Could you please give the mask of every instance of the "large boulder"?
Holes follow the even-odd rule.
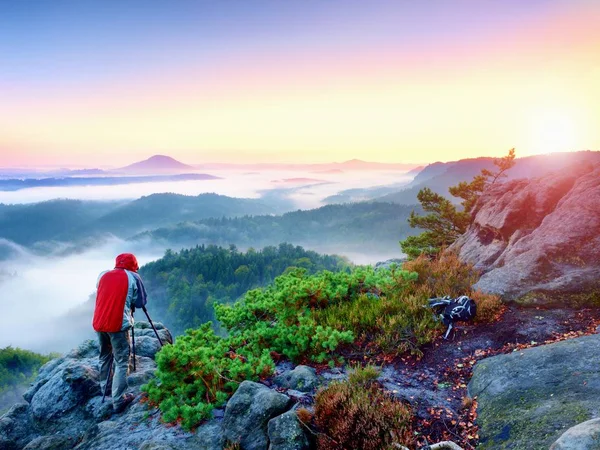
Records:
[[[307,437],[305,429],[298,419],[295,409],[285,413],[272,419],[268,423],[268,436],[270,441],[269,450],[308,450],[310,447],[310,443]]]
[[[546,449],[569,428],[592,418],[598,413],[600,394],[600,335],[593,335],[484,359],[475,366],[473,376],[468,387],[470,396],[478,396],[478,420],[482,449]]]
[[[311,367],[303,365],[299,365],[291,371],[287,371],[275,377],[272,381],[278,386],[287,389],[303,392],[312,392],[318,385],[318,380],[315,369]]]
[[[566,431],[551,447],[550,450],[585,450],[600,449],[600,419],[594,419],[582,423],[575,426]]]
[[[540,178],[516,180],[498,184],[482,195],[473,212],[474,220],[468,230],[453,246],[463,260],[473,263],[484,274],[474,287],[484,291],[502,295],[505,300],[518,300],[531,303],[546,303],[564,301],[565,297],[578,302],[597,300],[600,280],[597,275],[600,267],[600,165],[583,164],[569,168],[565,173],[550,174]]]
[[[249,381],[243,381],[227,404],[223,421],[223,428],[226,439],[234,443],[239,443],[243,450],[266,450],[269,442],[267,431],[268,424],[271,419],[280,415],[287,410],[291,402],[289,397],[272,390],[261,384]]]

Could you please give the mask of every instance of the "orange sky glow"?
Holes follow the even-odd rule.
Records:
[[[160,152],[189,163],[218,162],[329,162],[357,158],[371,161],[421,163],[484,156],[501,156],[514,146],[519,157],[548,152],[600,149],[600,3],[583,1],[557,5],[512,22],[511,27],[482,30],[473,36],[458,35],[404,44],[355,45],[299,45],[289,52],[284,46],[222,55],[210,65],[188,60],[172,65],[156,65],[151,72],[129,72],[77,82],[42,83],[0,77],[0,166],[66,164],[94,166],[124,165]]]

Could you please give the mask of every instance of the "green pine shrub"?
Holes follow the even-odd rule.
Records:
[[[193,428],[202,420],[210,417],[213,407],[224,404],[243,380],[256,380],[270,375],[274,369],[273,354],[283,355],[293,361],[308,360],[318,363],[341,361],[337,349],[342,345],[352,343],[368,326],[356,320],[343,326],[344,314],[363,302],[372,302],[379,315],[398,310],[395,321],[400,321],[401,311],[408,315],[417,313],[429,318],[412,326],[393,334],[398,339],[414,340],[415,347],[427,339],[435,326],[430,314],[426,314],[421,300],[417,309],[417,300],[400,301],[400,292],[411,290],[416,280],[416,274],[396,269],[376,271],[370,267],[355,269],[351,272],[321,272],[315,275],[308,275],[305,269],[295,269],[275,279],[274,283],[266,288],[248,291],[243,299],[233,304],[219,304],[215,306],[216,316],[228,334],[224,337],[216,335],[208,322],[196,330],[189,330],[172,345],[165,346],[157,355],[157,377],[144,387],[150,401],[158,404],[167,422],[180,421],[185,428]],[[377,317],[371,316],[372,329],[383,328],[377,324]],[[390,321],[386,330],[390,332],[394,322]],[[332,315],[327,311],[338,311]],[[330,317],[329,322],[323,317]]]

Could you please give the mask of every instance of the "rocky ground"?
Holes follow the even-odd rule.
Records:
[[[422,358],[362,354],[353,349],[350,360],[376,363],[382,367],[380,382],[390,394],[412,406],[415,417],[413,425],[417,437],[410,449],[445,440],[452,440],[468,450],[480,444],[484,448],[546,448],[571,426],[599,416],[595,392],[582,388],[577,391],[580,398],[578,405],[571,402],[575,389],[571,377],[557,376],[575,363],[579,355],[591,358],[593,347],[581,344],[581,339],[568,340],[582,347],[562,352],[540,344],[560,341],[595,333],[600,323],[600,310],[545,309],[509,306],[497,323],[481,325],[460,325],[450,341],[438,340],[424,348]],[[16,405],[0,419],[0,448],[8,450],[33,449],[142,449],[146,450],[187,449],[221,450],[227,442],[239,442],[244,450],[298,450],[311,448],[314,435],[298,421],[295,410],[301,406],[311,408],[315,390],[333,380],[346,379],[345,369],[294,367],[288,362],[279,362],[276,376],[262,383],[244,382],[225,407],[214,412],[214,419],[202,425],[193,433],[162,423],[158,411],[145,403],[139,387],[154,375],[155,365],[153,358],[160,345],[146,324],[139,323],[136,332],[138,370],[128,378],[137,400],[121,414],[112,414],[110,402],[102,403],[98,383],[97,361],[98,349],[96,342],[87,341],[64,357],[52,361],[42,368],[36,381],[24,396],[25,402]],[[594,448],[569,446],[573,439],[596,439],[598,424],[593,421],[568,431],[553,449]],[[534,408],[534,416],[528,416],[523,391],[518,387],[527,385],[533,403],[542,395],[547,400]],[[516,416],[511,412],[520,398],[524,412]],[[589,378],[591,386],[600,396],[600,380]],[[536,431],[522,426],[527,421],[538,424]],[[552,420],[539,420],[550,415],[543,408],[557,412]],[[163,339],[170,339],[168,331],[159,325]],[[572,413],[559,420],[567,405]],[[528,434],[535,434],[537,442],[527,441]],[[503,387],[494,390],[486,387],[495,383]],[[544,356],[550,349],[553,359]],[[479,403],[479,418],[475,411]],[[600,347],[600,339],[593,335]],[[512,375],[518,372],[521,378]]]
[[[450,341],[438,340],[424,349],[422,358],[409,357],[397,358],[389,362],[382,374],[382,381],[385,387],[398,398],[413,405],[415,416],[414,428],[421,434],[419,440],[423,445],[451,439],[466,449],[473,449],[482,441],[488,440],[492,430],[479,430],[476,409],[478,403],[481,410],[481,398],[473,399],[469,394],[467,387],[478,362],[496,355],[520,353],[523,349],[597,333],[600,322],[600,309],[567,309],[529,308],[514,305],[509,307],[497,322],[490,324],[460,326]],[[537,447],[513,447],[532,449]],[[511,411],[510,402],[506,407]],[[570,357],[577,359],[576,353]]]

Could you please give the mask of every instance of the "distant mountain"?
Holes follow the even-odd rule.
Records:
[[[469,181],[483,169],[494,169],[494,158],[483,157],[472,159],[467,159],[445,163],[437,162],[427,166],[415,176],[414,180],[405,186],[402,190],[379,197],[377,201],[387,201],[400,204],[413,204],[417,202],[417,195],[420,189],[427,187],[438,193],[451,198],[448,192],[449,187],[457,184],[461,181]],[[572,165],[594,163],[600,162],[600,151],[580,151],[537,155],[521,158],[517,158],[515,166],[507,172],[507,180],[536,177],[552,172],[561,171]]]
[[[171,157],[163,155],[154,155],[146,160],[132,164],[122,168],[114,170],[115,172],[122,173],[151,173],[196,171],[196,169],[192,166],[180,162]]]

